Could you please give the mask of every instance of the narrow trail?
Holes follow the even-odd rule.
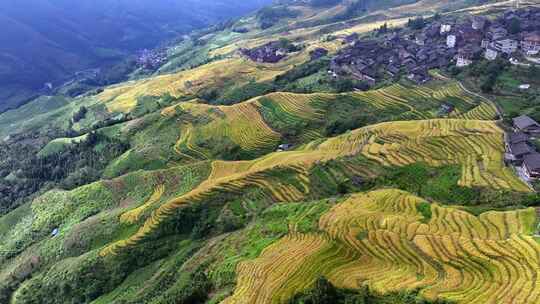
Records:
[[[503,113],[499,106],[493,101],[490,99],[480,94],[473,92],[466,88],[464,84],[460,81],[457,81],[461,89],[465,91],[467,93],[480,98],[480,99],[484,100],[493,106],[496,110],[497,114],[499,118],[497,121],[499,122],[503,120]],[[451,78],[447,77],[436,71],[431,71],[431,75],[442,80],[447,81],[454,80]]]
[[[497,121],[499,122],[503,120],[503,115],[502,111],[498,105],[495,102],[488,98],[482,95],[471,91],[465,87],[461,81],[458,81],[460,87],[466,92],[470,94],[480,98],[484,100],[490,104],[495,107],[497,114],[499,118]]]

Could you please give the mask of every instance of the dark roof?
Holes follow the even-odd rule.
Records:
[[[537,152],[526,155],[524,158],[524,164],[529,170],[533,170],[536,171],[540,170],[540,153],[535,153]]]
[[[512,133],[509,133],[507,136],[507,142],[510,144],[516,144],[521,142],[525,142],[528,140],[528,136],[525,133],[521,132],[516,132]]]
[[[520,143],[512,144],[510,147],[511,152],[516,156],[522,156],[529,153],[533,152],[533,149],[528,145],[524,142],[522,142]]]
[[[514,126],[520,129],[524,129],[535,126],[536,127],[540,126],[539,125],[537,122],[528,116],[524,115],[520,116],[515,118],[513,118],[513,122]]]
[[[531,32],[533,33],[527,33],[522,36],[524,36],[523,40],[527,41],[536,42],[540,42],[540,33],[536,32]]]
[[[400,69],[396,66],[392,64],[391,64],[387,66],[387,70],[392,73],[395,74],[399,73]]]

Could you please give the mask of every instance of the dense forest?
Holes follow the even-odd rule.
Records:
[[[34,146],[27,143],[33,140],[31,135],[13,142],[0,144],[0,194],[0,215],[4,214],[38,191],[42,191],[56,187],[64,189],[70,189],[87,184],[99,179],[105,166],[113,159],[125,152],[129,146],[119,140],[111,139],[90,131],[84,140],[69,147],[61,152],[45,156],[39,156],[39,142],[34,142]]]

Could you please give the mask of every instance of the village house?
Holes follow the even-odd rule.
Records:
[[[450,32],[452,28],[453,27],[449,24],[442,24],[440,28],[440,34],[442,35]]]
[[[483,35],[481,31],[472,30],[471,28],[467,27],[463,28],[461,28],[458,33],[458,36],[457,43],[459,46],[468,45],[472,45],[480,47],[482,41]]]
[[[495,25],[491,27],[490,27],[487,33],[487,38],[492,41],[504,38],[505,37],[508,35],[508,31],[503,27],[501,26]]]
[[[524,34],[524,36],[521,42],[521,47],[523,51],[524,52],[528,55],[535,55],[539,53],[540,51],[540,34],[537,32],[531,32],[533,33],[528,33]]]
[[[518,142],[520,143],[511,144],[508,151],[518,160],[522,160],[525,155],[535,152],[534,151],[527,143],[528,142]]]
[[[519,44],[518,41],[511,39],[505,38],[507,39],[503,39],[492,42],[490,45],[492,48],[498,51],[508,54],[514,53],[518,48]]]
[[[311,60],[315,60],[325,56],[328,54],[328,50],[324,48],[317,48],[311,51],[310,52],[310,56]]]
[[[505,158],[505,162],[508,164],[521,165],[523,161],[523,156],[524,156],[535,151],[528,145],[529,136],[522,132],[514,132],[505,134],[505,151],[506,149]]]
[[[354,33],[345,37],[344,42],[345,43],[351,44],[355,44],[357,41],[359,37],[358,33]]]
[[[525,143],[527,142],[529,138],[525,133],[521,132],[514,132],[510,133],[507,133],[505,137],[505,141],[506,149],[510,151],[510,146],[513,145],[521,143]]]
[[[498,51],[491,47],[487,47],[487,48],[485,52],[485,56],[484,54],[485,59],[489,60],[491,61],[496,59],[498,55]]]
[[[291,149],[292,149],[293,145],[288,143],[284,143],[286,144],[281,144],[279,145],[277,150],[275,151],[280,152],[287,151]]]
[[[425,43],[427,39],[426,35],[422,34],[418,34],[420,35],[416,35],[415,42],[416,44],[421,46],[425,45]]]
[[[438,112],[438,115],[441,116],[449,115],[451,113],[455,110],[455,106],[451,104],[449,104],[443,103],[445,104],[442,104]]]
[[[487,23],[487,19],[485,17],[481,16],[474,16],[472,19],[472,28],[475,30],[483,30],[485,27]]]
[[[422,33],[426,36],[427,39],[434,39],[439,37],[439,33],[440,25],[439,23],[433,23],[425,28]]]
[[[446,41],[447,47],[450,48],[454,48],[456,46],[457,38],[455,35],[448,35]]]
[[[458,51],[456,66],[459,67],[464,67],[469,65],[472,64],[474,55],[474,48],[470,45],[468,45],[458,50],[460,51]]]
[[[299,47],[287,41],[278,40],[280,41],[273,41],[252,49],[241,48],[239,51],[240,53],[255,62],[264,63],[276,63],[287,57],[287,54],[294,52],[299,50]]]
[[[527,155],[524,157],[522,166],[524,174],[528,177],[526,178],[535,179],[540,178],[540,153],[535,152]]]
[[[382,36],[369,39],[361,39],[359,35],[350,35],[344,38],[348,45],[337,53],[332,59],[329,73],[335,77],[350,76],[372,85],[389,77],[395,77],[401,74],[406,75],[409,79],[418,83],[422,83],[429,80],[429,69],[446,68],[453,62],[459,67],[469,66],[474,60],[483,57],[488,60],[494,60],[506,54],[511,54],[519,50],[520,44],[523,49],[523,53],[540,51],[540,46],[534,34],[540,26],[540,21],[535,21],[536,15],[540,16],[540,10],[528,10],[518,10],[514,13],[521,21],[528,21],[527,34],[508,34],[509,23],[502,17],[491,20],[482,16],[472,16],[469,22],[457,20],[452,21],[448,17],[443,23],[435,22],[427,23],[423,30],[405,31],[393,31]]]
[[[512,119],[514,120],[513,121],[514,130],[517,132],[523,132],[527,134],[540,134],[540,124],[528,116],[524,115]]]
[[[400,68],[395,65],[391,63],[387,66],[386,71],[391,77],[393,77],[399,74],[400,70]]]

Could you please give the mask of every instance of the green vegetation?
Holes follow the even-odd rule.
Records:
[[[4,214],[43,188],[50,189],[55,186],[70,189],[88,184],[101,178],[104,169],[113,159],[121,155],[127,148],[126,144],[119,140],[110,138],[99,133],[92,132],[81,137],[70,139],[58,139],[51,142],[40,151],[39,147],[20,144],[0,144],[0,155],[5,159],[0,164],[0,177],[11,177],[0,179],[0,191],[4,194],[0,198],[0,214]]]
[[[496,209],[517,208],[525,206],[538,206],[540,203],[540,198],[538,194],[525,193],[508,191],[495,190],[487,188],[465,187],[457,185],[461,175],[461,170],[460,166],[447,166],[434,168],[421,163],[411,165],[391,169],[389,173],[370,182],[372,187],[377,188],[384,186],[395,187],[435,201],[453,204],[466,205],[468,210],[473,213],[478,214],[491,209]],[[421,211],[426,218],[429,218],[427,211]],[[423,210],[428,207],[418,207]]]
[[[426,202],[423,202],[417,205],[417,210],[423,217],[422,222],[427,223],[431,219],[432,215],[431,206],[430,204]]]
[[[360,290],[350,290],[337,288],[323,277],[316,280],[314,288],[299,294],[298,294],[288,301],[288,304],[369,304],[431,304],[443,304],[448,302],[440,301],[434,302],[423,300],[418,295],[418,291],[412,291],[398,293],[394,293],[386,295],[379,295],[372,292],[367,288],[364,288]]]
[[[287,18],[293,18],[298,16],[299,14],[298,12],[290,9],[286,6],[277,6],[275,7],[267,7],[262,9],[257,12],[257,17],[261,28],[266,29],[271,27],[278,23],[281,20]]]
[[[217,91],[212,91],[209,95],[205,95],[203,99],[210,101],[210,103],[217,104],[229,105],[239,103],[239,102],[248,100],[255,97],[260,96],[267,94],[276,90],[272,84],[268,83],[258,83],[253,81],[249,83],[239,87],[233,86],[235,85],[227,86],[229,88],[221,93],[217,93]]]

